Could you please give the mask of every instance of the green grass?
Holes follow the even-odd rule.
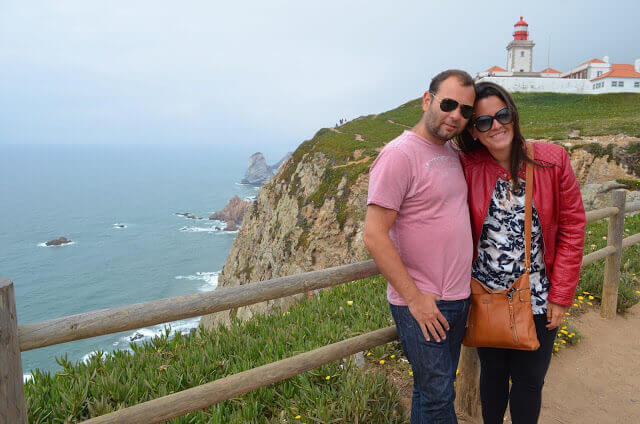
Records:
[[[221,327],[212,332],[204,331],[197,335],[179,335],[169,339],[168,333],[149,342],[131,346],[135,352],[117,351],[104,357],[94,356],[85,364],[59,359],[62,371],[53,374],[36,370],[32,380],[25,384],[29,423],[58,423],[79,421],[195,386],[386,326],[391,325],[385,293],[386,284],[381,279],[371,278],[328,289],[309,301],[305,299],[282,314],[261,315],[244,324],[235,320],[229,328]],[[268,423],[297,422],[318,423],[341,422],[402,423],[403,417],[395,391],[386,380],[385,373],[355,368],[348,363],[335,362],[276,384],[214,406],[205,411],[195,412],[170,421],[176,423]]]
[[[580,136],[591,136],[623,133],[629,135],[634,135],[640,133],[640,95],[628,93],[593,95],[561,94],[555,93],[514,93],[513,97],[520,113],[520,121],[523,134],[528,138],[568,138],[571,130],[580,130]]]
[[[623,312],[640,301],[640,296],[637,292],[640,287],[640,245],[634,245],[623,250],[621,261],[621,282],[619,288],[617,307],[618,312]],[[605,258],[582,269],[577,291],[577,297],[582,295],[583,299],[575,298],[574,309],[583,309],[590,306],[587,302],[598,304],[601,299]],[[584,255],[606,247],[607,228],[608,223],[605,219],[588,225],[586,230]],[[640,215],[625,217],[625,237],[640,232]],[[590,295],[595,299],[589,299]]]

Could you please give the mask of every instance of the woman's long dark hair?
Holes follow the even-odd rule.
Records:
[[[519,124],[519,115],[516,106],[508,92],[504,88],[497,84],[490,82],[480,82],[475,85],[476,91],[475,103],[482,99],[492,96],[496,96],[502,100],[511,111],[513,116],[513,137],[510,156],[510,169],[513,191],[517,190],[517,183],[518,173],[522,164],[525,160],[536,165],[536,162],[528,158],[525,153],[525,140],[521,132]],[[456,137],[456,141],[461,151],[465,152],[469,152],[479,148],[484,147],[479,141],[474,139],[470,131],[472,127],[475,116],[470,119],[466,129],[461,134]]]

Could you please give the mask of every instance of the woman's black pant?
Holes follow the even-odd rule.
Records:
[[[558,329],[546,330],[547,319],[546,314],[534,315],[534,320],[538,339],[541,347],[535,351],[525,351],[509,349],[483,348],[477,349],[481,364],[480,391],[484,424],[502,424],[508,401],[513,424],[536,424],[540,413],[542,388],[553,350],[554,342]],[[511,379],[511,390],[509,386],[509,379]]]

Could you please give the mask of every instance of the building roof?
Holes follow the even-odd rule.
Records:
[[[578,67],[589,63],[608,63],[600,59],[595,58],[584,62],[579,65],[578,66]]]
[[[605,73],[591,80],[593,81],[609,77],[618,78],[640,78],[640,73],[635,71],[634,65],[630,64],[612,64],[611,71]]]
[[[507,72],[506,70],[496,65],[488,69],[486,72]]]
[[[562,72],[552,68],[547,68],[543,70],[542,69],[541,73],[558,73],[558,74]]]
[[[523,16],[520,16],[520,20],[515,24],[514,23],[514,27],[519,26],[528,26],[528,24],[523,20]]]

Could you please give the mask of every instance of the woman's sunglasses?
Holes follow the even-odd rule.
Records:
[[[439,99],[434,93],[430,93],[432,97],[438,99],[440,103],[440,107],[441,111],[446,112],[450,112],[454,110],[460,105],[460,110],[461,116],[465,119],[469,119],[473,114],[473,106],[470,105],[460,104],[455,100],[449,98]]]
[[[486,132],[492,128],[494,119],[503,125],[511,124],[513,121],[513,115],[512,111],[508,108],[503,108],[497,112],[492,116],[488,115],[484,115],[477,118],[473,121],[473,126],[480,132]]]

